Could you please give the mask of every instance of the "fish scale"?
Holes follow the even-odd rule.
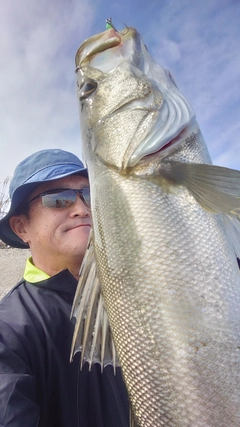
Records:
[[[235,287],[235,275],[226,269],[227,289],[221,287],[222,279],[216,271],[211,272],[215,262],[228,262],[227,246],[215,246],[216,239],[212,238],[213,244],[205,245],[217,231],[224,242],[224,237],[219,231],[219,221],[196,205],[192,210],[196,214],[190,218],[188,204],[185,204],[186,220],[180,220],[176,203],[170,200],[166,208],[166,199],[175,199],[176,195],[159,195],[159,188],[156,188],[156,197],[149,197],[148,185],[152,188],[154,184],[135,179],[126,181],[110,171],[108,180],[118,181],[117,192],[121,187],[127,196],[128,204],[127,209],[122,209],[122,201],[116,202],[117,196],[113,190],[109,201],[105,189],[108,185],[105,172],[101,198],[97,199],[96,211],[100,213],[94,220],[104,232],[101,242],[101,250],[97,251],[103,293],[118,354],[130,395],[135,406],[135,412],[144,426],[160,425],[167,420],[166,416],[161,416],[161,408],[165,407],[165,413],[173,414],[170,418],[173,426],[202,426],[211,425],[210,421],[213,417],[215,425],[226,426],[224,415],[227,405],[231,405],[231,396],[225,395],[226,407],[219,409],[218,400],[222,401],[221,393],[222,361],[219,355],[224,337],[221,329],[215,330],[221,319],[211,317],[211,297],[207,303],[203,297],[207,294],[213,296],[212,305],[216,304],[216,295],[219,295],[219,302],[226,312],[225,316],[230,317],[229,309],[234,309],[233,295],[229,295],[230,301],[224,301],[221,297]],[[119,252],[123,245],[131,247],[132,236],[131,211],[135,210],[135,206],[142,207],[140,215],[134,215],[134,227],[139,234],[144,231],[144,235],[137,237],[143,246],[138,255],[133,251]],[[109,230],[116,229],[124,230],[124,242],[119,242],[120,236],[118,235],[118,251],[112,249],[112,238],[106,234],[106,228],[100,224],[103,216],[102,211]],[[238,408],[234,411],[231,407],[227,425],[238,426],[240,413]],[[148,264],[148,247],[152,249],[152,254],[161,247],[166,256],[154,260],[151,255]],[[240,370],[239,353],[232,353],[232,366]],[[225,337],[226,342],[225,355],[233,336],[226,330]],[[202,420],[197,420],[198,408],[201,402],[205,409],[201,414]],[[117,276],[118,265],[126,265],[128,270]],[[192,228],[198,239],[188,239]],[[145,407],[142,403],[142,384],[144,384]],[[235,381],[229,365],[229,381]],[[204,271],[198,268],[199,259],[205,266]],[[105,260],[102,254],[111,253],[111,259]],[[152,353],[147,363],[144,356],[146,352]],[[157,373],[157,377],[148,377],[151,370]],[[206,380],[202,385],[198,370]],[[180,206],[181,216],[185,219],[183,206]],[[112,206],[115,199],[115,208],[106,210],[106,206]],[[128,273],[129,269],[135,279],[134,284]],[[193,298],[190,305],[186,304],[187,297]],[[153,285],[159,275],[160,279],[157,287]],[[184,290],[182,284],[187,280],[188,288]],[[156,208],[156,199],[161,199],[161,204]],[[146,265],[151,265],[151,271],[146,271]],[[194,325],[187,326],[190,317]],[[151,335],[153,344],[152,349],[149,343]],[[195,318],[197,305],[199,318]],[[188,241],[188,253],[184,248]],[[226,376],[224,372],[223,385],[226,381]],[[196,268],[199,272],[196,281]],[[240,305],[235,304],[236,312]],[[191,408],[188,401],[191,395]],[[156,419],[160,414],[162,421]],[[129,223],[129,231],[125,225]],[[135,327],[132,319],[136,319]],[[141,402],[139,410],[137,402]],[[125,285],[119,287],[119,282]],[[218,372],[215,385],[216,371]],[[168,383],[167,394],[165,388]],[[204,287],[201,291],[201,282]],[[239,332],[237,338],[240,342]],[[173,419],[177,420],[174,425]]]
[[[179,91],[169,73],[154,62],[136,30],[129,28],[120,33],[113,26],[109,30],[84,42],[77,52],[76,59],[83,151],[89,174],[93,223],[93,231],[82,269],[72,313],[77,318],[71,354],[81,350],[81,360],[104,365],[112,362],[115,367],[115,346],[135,419],[139,427],[240,427],[240,278],[236,255],[240,256],[240,172],[212,165],[208,151],[191,107]],[[99,303],[104,320],[89,307],[88,294],[97,299],[91,307],[98,307],[99,294],[103,297],[104,307]],[[93,262],[96,276],[92,282],[88,277],[89,266]],[[110,332],[105,322],[109,320]]]

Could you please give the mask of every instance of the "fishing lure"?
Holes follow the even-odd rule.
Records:
[[[111,18],[107,18],[106,21],[106,30],[113,29],[116,31],[117,31],[113,24],[112,25],[112,20]]]

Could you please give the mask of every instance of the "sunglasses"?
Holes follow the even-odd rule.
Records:
[[[40,197],[42,198],[42,202],[43,206],[50,208],[64,208],[71,207],[76,201],[78,195],[82,201],[90,208],[90,187],[81,189],[72,189],[62,188],[51,190],[41,193],[29,200],[26,204],[28,204]]]

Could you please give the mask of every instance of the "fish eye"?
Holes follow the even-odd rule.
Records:
[[[96,81],[88,78],[88,79],[82,81],[81,86],[80,84],[79,97],[80,101],[82,101],[87,98],[96,90],[98,85]]]

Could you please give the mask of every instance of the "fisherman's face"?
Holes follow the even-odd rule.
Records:
[[[48,207],[43,206],[41,197],[37,198],[29,204],[29,215],[25,216],[24,221],[25,233],[24,240],[29,244],[35,265],[46,271],[44,265],[55,265],[54,270],[61,270],[65,268],[69,268],[74,262],[78,263],[78,269],[80,265],[85,252],[92,223],[91,216],[90,207],[86,204],[77,196],[76,200],[72,206],[64,208]],[[88,178],[82,176],[75,175],[56,180],[41,185],[31,193],[28,199],[29,200],[41,193],[49,190],[62,188],[79,189],[89,186]]]

